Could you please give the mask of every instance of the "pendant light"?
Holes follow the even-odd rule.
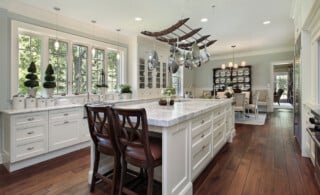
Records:
[[[91,22],[93,25],[93,36],[95,36],[95,27],[94,29],[96,21],[95,20],[91,20]],[[92,58],[94,58],[96,50],[95,49],[93,44],[92,48],[91,53],[92,51]]]
[[[235,69],[239,67],[239,66],[236,62],[235,64],[234,55],[234,50],[236,46],[237,45],[233,45],[231,46],[233,50],[232,61],[228,63],[228,68],[231,68],[229,69],[233,68]],[[245,61],[242,61],[240,65],[243,67],[247,64],[246,63]],[[226,64],[222,64],[221,67],[221,69],[226,69]]]
[[[54,47],[56,51],[59,49],[59,42],[57,38],[57,14],[59,10],[60,12],[60,8],[58,7],[54,7],[54,9],[56,12],[56,27],[55,32],[56,30],[55,34],[56,32],[56,38],[54,43]]]
[[[121,30],[120,29],[116,29],[117,33],[117,52],[116,59],[119,60],[120,59],[119,46],[119,33]]]

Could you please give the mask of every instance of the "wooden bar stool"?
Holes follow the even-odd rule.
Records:
[[[121,159],[122,165],[119,192],[120,195],[123,192],[128,193],[123,189],[125,175],[127,171],[127,163],[140,168],[146,170],[147,174],[147,194],[151,195],[153,190],[153,182],[154,168],[162,164],[162,143],[160,138],[153,138],[149,136],[147,117],[146,112],[144,108],[140,109],[131,109],[113,108],[115,116],[115,123],[114,121],[115,128],[119,134],[119,142],[121,153]]]
[[[94,191],[95,185],[99,179],[107,184],[111,185],[111,194],[116,194],[120,179],[120,169],[121,171],[120,156],[121,154],[118,148],[113,128],[113,114],[110,105],[93,105],[87,104],[85,106],[87,113],[89,128],[91,137],[95,147],[95,154],[91,185],[90,190],[91,192]],[[104,174],[98,173],[99,163],[100,157],[100,153],[114,157],[114,163],[113,174],[112,179],[108,178],[108,175],[105,176]]]

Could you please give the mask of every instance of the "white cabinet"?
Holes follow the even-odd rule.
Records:
[[[23,114],[8,115],[6,114],[3,115],[4,131],[4,137],[3,150],[5,158],[10,162],[14,162],[32,157],[41,154],[48,152],[48,146],[47,142],[48,138],[48,129],[47,124],[48,118],[48,114],[45,110],[45,112],[39,112]]]
[[[223,146],[226,142],[226,121],[225,108],[224,106],[220,106],[213,111],[213,130],[212,134],[213,150],[213,155],[214,157]]]
[[[17,170],[30,165],[52,158],[59,156],[63,154],[83,148],[89,145],[90,136],[87,123],[87,119],[83,117],[83,107],[77,107],[63,108],[59,108],[44,110],[40,110],[28,112],[22,111],[23,112],[10,111],[1,113],[3,128],[2,135],[4,140],[0,142],[2,145],[3,161],[5,166],[11,171]]]
[[[81,113],[81,109],[79,108],[72,108],[68,109],[61,109],[57,110],[49,111],[49,151],[51,151],[69,146],[76,144],[80,142],[80,125],[82,116]]]
[[[92,138],[90,136],[90,132],[89,130],[87,118],[82,118],[81,122],[80,133],[80,142],[83,142],[88,141]]]
[[[212,157],[212,112],[209,112],[196,118],[191,121],[191,170],[192,180],[193,180],[197,177],[210,161]]]

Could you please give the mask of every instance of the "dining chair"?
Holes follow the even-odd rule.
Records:
[[[236,112],[240,112],[244,115],[242,116],[245,117],[245,94],[243,93],[235,93],[234,96],[234,100],[235,102],[233,106],[233,110]]]
[[[116,194],[118,186],[119,186],[120,178],[121,163],[120,158],[121,153],[119,149],[117,144],[113,126],[113,113],[111,109],[111,105],[91,104],[86,104],[85,107],[87,112],[87,116],[90,134],[94,145],[94,161],[92,177],[91,182],[90,192],[93,192],[97,181],[100,180],[106,183],[111,186],[111,194]],[[110,172],[106,173],[98,173],[100,157],[101,152],[102,153],[109,156],[113,156],[113,160],[114,168]],[[111,172],[113,173],[111,178]]]
[[[253,111],[255,113],[255,117],[256,119],[259,113],[258,108],[259,92],[256,92],[254,95],[253,99],[252,100],[252,104],[246,104],[245,106],[248,112],[249,112],[249,110]]]
[[[151,137],[149,136],[149,132],[146,112],[144,108],[139,109],[135,109],[113,108],[115,116],[115,126],[117,130],[119,143],[121,150],[121,164],[122,164],[119,194],[122,194],[124,187],[125,177],[127,170],[127,165],[130,164],[140,168],[146,170],[147,174],[147,194],[151,195],[153,191],[153,184],[154,168],[162,164],[162,145],[161,138]]]

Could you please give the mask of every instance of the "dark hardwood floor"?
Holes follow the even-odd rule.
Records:
[[[274,113],[269,115],[265,125],[259,126],[237,125],[237,134],[232,144],[227,144],[194,183],[194,194],[198,195],[215,194],[228,194],[232,195],[237,194],[251,195],[264,194],[303,194],[307,195],[320,194],[313,176],[313,168],[310,160],[300,156],[300,151],[294,137],[292,135],[292,110],[277,109]],[[67,155],[17,171],[12,173],[8,173],[3,166],[0,166],[0,195],[5,194],[39,194],[43,195],[52,194],[90,194],[89,189],[87,175],[90,165],[90,150],[88,148]],[[97,189],[93,194],[102,194],[109,189],[102,185],[97,185]],[[156,194],[160,192],[160,186],[155,185],[155,190]]]

